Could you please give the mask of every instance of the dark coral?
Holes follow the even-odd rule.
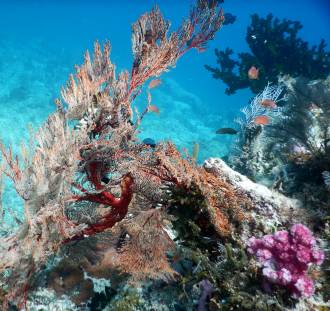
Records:
[[[276,82],[279,74],[288,74],[293,77],[300,76],[310,79],[319,79],[326,78],[330,72],[330,53],[326,49],[326,42],[323,40],[317,45],[310,47],[309,43],[298,37],[298,33],[303,27],[300,22],[285,19],[281,20],[275,18],[270,13],[265,19],[253,13],[251,24],[247,29],[246,40],[251,51],[250,53],[238,53],[238,59],[232,58],[233,50],[227,47],[223,52],[217,49],[215,51],[218,67],[204,66],[212,73],[214,78],[222,80],[227,86],[226,94],[230,95],[243,88],[250,88],[252,92],[257,93],[261,91],[268,82]],[[259,69],[259,79],[250,80],[248,76],[248,70],[253,66]]]

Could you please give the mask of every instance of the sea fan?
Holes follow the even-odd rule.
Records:
[[[244,119],[238,117],[235,121],[240,125],[243,131],[247,127],[251,128],[255,126],[255,123],[253,122],[257,116],[267,115],[268,116],[279,116],[282,110],[281,106],[271,110],[266,108],[261,103],[266,100],[270,100],[277,104],[281,101],[286,101],[286,96],[282,96],[284,88],[279,85],[272,85],[269,82],[262,92],[257,95],[251,100],[250,105],[244,107],[240,110],[245,115]]]

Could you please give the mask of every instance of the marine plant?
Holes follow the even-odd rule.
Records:
[[[222,80],[227,86],[226,92],[228,95],[233,94],[239,89],[250,88],[252,92],[256,94],[262,91],[267,82],[276,83],[279,75],[283,75],[287,74],[293,77],[304,77],[308,79],[324,79],[330,74],[330,53],[326,49],[326,42],[323,40],[316,46],[309,47],[309,43],[298,37],[298,33],[302,26],[301,22],[284,19],[280,20],[271,14],[263,18],[254,13],[251,17],[251,25],[247,27],[246,41],[250,49],[250,53],[246,52],[238,53],[237,59],[232,58],[233,50],[227,47],[223,52],[217,49],[215,51],[218,67],[205,66],[212,74],[214,78]],[[258,79],[249,79],[248,72],[251,67],[256,67],[259,72]]]
[[[204,50],[207,42],[213,38],[223,21],[223,14],[218,1],[197,0],[189,15],[177,31],[169,33],[170,24],[163,17],[157,7],[141,16],[132,28],[132,44],[134,59],[131,71],[123,71],[117,75],[110,59],[111,44],[107,41],[102,48],[99,43],[95,42],[93,57],[86,51],[83,65],[76,67],[76,73],[70,76],[67,84],[61,91],[62,98],[55,101],[57,109],[37,131],[33,133],[29,145],[23,144],[19,155],[14,155],[12,147],[7,148],[1,143],[2,171],[12,181],[15,189],[24,202],[24,219],[16,232],[11,232],[0,239],[0,280],[3,309],[7,311],[9,304],[21,307],[27,302],[29,288],[33,287],[33,279],[46,263],[51,255],[68,251],[73,247],[83,254],[86,240],[92,239],[97,263],[92,260],[88,264],[91,270],[103,269],[130,275],[136,280],[143,278],[172,278],[176,273],[168,262],[167,252],[176,246],[168,233],[171,218],[167,212],[167,201],[170,189],[189,189],[193,185],[204,198],[206,218],[213,230],[220,236],[230,235],[233,221],[242,219],[242,196],[236,194],[235,188],[197,166],[194,160],[188,157],[184,158],[171,142],[162,143],[153,148],[139,141],[136,135],[141,120],[151,109],[151,88],[156,83],[149,83],[148,101],[142,114],[132,107],[135,99],[142,91],[142,87],[150,78],[155,77],[174,66],[179,57],[191,49]],[[87,262],[93,256],[85,254]]]
[[[256,255],[259,262],[263,268],[262,272],[267,281],[274,284],[278,284],[286,287],[295,298],[311,296],[314,292],[314,285],[312,279],[307,276],[308,267],[312,264],[320,265],[324,260],[324,252],[316,247],[316,241],[311,231],[305,226],[301,224],[296,224],[291,227],[289,232],[284,230],[276,232],[274,235],[267,235],[259,239],[252,237],[248,244],[250,253]]]

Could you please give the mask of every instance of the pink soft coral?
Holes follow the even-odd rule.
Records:
[[[262,264],[263,268],[262,272],[267,281],[287,287],[295,298],[312,296],[314,292],[314,283],[307,275],[308,267],[312,264],[320,265],[324,259],[324,252],[316,246],[316,241],[311,231],[305,226],[301,224],[292,225],[290,232],[286,231],[279,231],[272,235],[266,235],[260,239],[253,237],[248,241],[248,251],[252,254],[256,255],[258,261]]]

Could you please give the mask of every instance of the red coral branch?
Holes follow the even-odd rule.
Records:
[[[103,216],[100,221],[85,228],[80,234],[68,239],[63,242],[67,243],[71,241],[83,239],[84,237],[93,235],[104,231],[109,228],[113,227],[116,223],[122,220],[126,215],[128,211],[128,207],[131,201],[133,194],[132,185],[133,187],[133,180],[132,175],[128,174],[123,177],[121,184],[121,197],[117,198],[112,194],[106,191],[103,191],[99,193],[91,194],[86,194],[82,196],[76,196],[73,198],[77,201],[86,201],[98,203],[109,206],[111,207],[111,211]],[[100,188],[98,187],[101,186],[99,175],[96,171],[91,173],[90,177],[94,184],[96,188]]]

